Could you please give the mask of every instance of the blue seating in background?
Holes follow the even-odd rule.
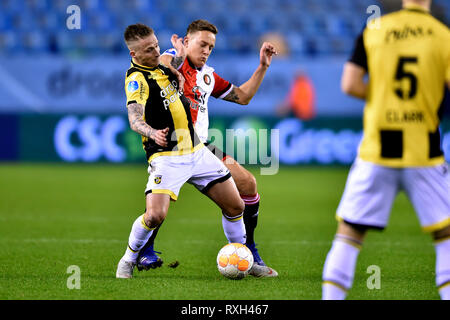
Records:
[[[156,30],[163,50],[171,46],[170,37],[173,32],[183,37],[188,24],[195,19],[204,18],[216,24],[220,30],[216,45],[217,54],[247,53],[257,51],[259,38],[266,33],[277,32],[284,35],[290,47],[290,53],[298,55],[320,55],[349,54],[356,35],[361,31],[366,19],[370,16],[366,12],[367,7],[378,2],[373,0],[337,1],[333,0],[229,0],[225,1],[209,0],[36,0],[1,0],[0,5],[0,53],[21,52],[28,54],[52,53],[75,54],[114,54],[126,52],[122,37],[123,32],[127,25],[138,22],[148,24]],[[68,30],[65,26],[68,15],[66,11],[67,7],[75,3],[80,6],[82,19],[81,30]],[[435,0],[434,4],[444,9],[443,14],[450,22],[450,4],[448,0]]]

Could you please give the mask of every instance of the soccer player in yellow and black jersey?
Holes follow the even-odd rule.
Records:
[[[222,210],[222,222],[225,234],[229,242],[245,243],[245,229],[242,218],[244,209],[244,204],[228,169],[199,140],[193,128],[189,102],[178,90],[180,86],[176,72],[159,64],[160,51],[157,38],[152,29],[142,24],[135,24],[127,27],[123,36],[132,56],[131,66],[126,75],[125,88],[127,99],[128,116],[131,129],[141,135],[149,164],[149,177],[146,189],[146,212],[137,218],[133,224],[124,256],[120,259],[116,273],[116,278],[131,278],[139,252],[150,237],[154,229],[163,222],[167,214],[171,200],[176,202],[181,187],[185,182],[189,182],[215,202]]]
[[[148,67],[131,61],[131,66],[126,73],[125,88],[127,96],[127,104],[134,122],[131,122],[132,127],[136,124],[136,120],[141,120],[149,125],[149,130],[151,130],[147,136],[144,131],[140,132],[142,136],[143,145],[147,158],[149,162],[156,157],[160,155],[177,155],[191,153],[203,146],[194,130],[190,112],[190,101],[178,90],[178,80],[171,70],[163,65],[159,65],[155,67]],[[172,138],[161,145],[157,143],[158,135],[155,135],[155,141],[151,137],[153,132],[158,133],[158,132]],[[135,110],[139,104],[142,106],[143,112],[142,116],[138,111],[138,119],[135,119]]]
[[[436,258],[436,282],[442,299],[450,299],[450,177],[440,145],[439,129],[445,86],[450,87],[450,30],[429,14],[431,0],[403,0],[403,10],[383,16],[376,22],[369,23],[357,40],[352,57],[344,67],[341,84],[343,91],[348,94],[366,100],[363,123],[364,131],[357,158],[350,171],[342,198],[337,211],[338,226],[337,233],[326,259],[323,272],[322,299],[344,299],[352,285],[357,258],[367,230],[371,228],[382,229],[387,225],[393,201],[399,191],[404,190],[414,207],[423,230],[432,233],[435,242]],[[368,73],[368,82],[364,77]]]

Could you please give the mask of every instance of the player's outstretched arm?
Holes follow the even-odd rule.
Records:
[[[143,120],[144,107],[140,104],[136,103],[131,103],[133,104],[128,105],[128,117],[131,129],[141,135],[151,139],[155,141],[159,145],[165,147],[167,146],[167,139],[166,137],[169,129],[167,128],[160,130],[154,129]]]
[[[366,99],[367,93],[367,83],[363,80],[366,73],[366,70],[362,67],[356,64],[351,62],[347,62],[344,66],[344,68],[341,80],[341,88],[343,92],[351,96],[362,99]]]
[[[233,86],[232,90],[224,99],[228,101],[244,105],[248,104],[256,93],[260,86],[264,78],[266,72],[271,63],[273,55],[278,54],[275,48],[270,42],[264,42],[261,48],[260,53],[260,63],[259,65],[249,80],[240,86]]]

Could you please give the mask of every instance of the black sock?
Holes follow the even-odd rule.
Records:
[[[254,232],[257,225],[259,206],[259,200],[257,203],[251,204],[247,204],[246,203],[243,217],[246,230],[246,244],[250,245],[255,243],[254,242]]]

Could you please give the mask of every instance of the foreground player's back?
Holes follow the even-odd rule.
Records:
[[[365,136],[360,149],[361,159],[381,164],[398,167],[409,166],[428,166],[443,162],[438,129],[446,80],[450,78],[450,33],[447,27],[434,18],[427,12],[415,6],[409,6],[405,9],[382,17],[377,27],[365,29],[363,33],[364,46],[367,56],[367,68],[370,76],[369,89],[364,117]]]

